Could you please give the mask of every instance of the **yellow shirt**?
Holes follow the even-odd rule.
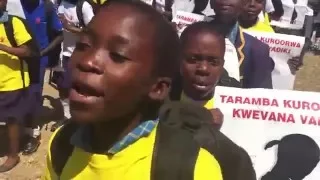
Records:
[[[260,22],[258,21],[255,25],[249,28],[243,28],[250,31],[256,31],[265,32],[269,32],[274,33],[274,31],[272,27],[268,25],[264,24],[266,23]]]
[[[22,76],[21,71],[21,63],[18,57],[14,56],[3,51],[0,51],[0,92],[3,91],[12,91],[17,90],[23,88]],[[14,33],[14,37],[16,41],[18,46],[19,46],[25,43],[30,40],[31,40],[31,36],[30,35],[27,31],[23,23],[18,18],[14,17],[13,16],[12,22]],[[0,43],[1,43],[7,46],[11,47],[11,45],[6,35],[5,29],[3,24],[0,24]],[[27,70],[27,65],[24,61],[23,64],[23,70],[24,74],[25,86],[28,87],[30,82],[29,77],[28,68]]]
[[[106,2],[108,0],[100,0],[100,4],[102,4]],[[93,0],[94,3],[98,4],[98,0]]]
[[[156,133],[156,129],[155,127],[149,136],[141,138],[134,143],[123,150],[117,153],[113,157],[106,155],[92,154],[84,151],[76,147],[64,168],[60,180],[98,180],[102,179],[111,180],[150,180],[151,164]],[[195,166],[194,179],[197,180],[222,180],[221,170],[219,165],[215,158],[210,153],[203,149],[200,149],[197,161]],[[52,168],[50,150],[47,157],[47,166],[46,173],[44,177],[45,180],[57,180],[57,177]]]

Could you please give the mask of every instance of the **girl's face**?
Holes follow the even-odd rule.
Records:
[[[258,17],[260,13],[261,13],[265,6],[265,0],[248,0],[248,3],[245,4],[244,7],[243,11],[241,15],[241,19],[242,18],[246,20],[256,20]]]
[[[155,28],[146,18],[139,14],[131,7],[119,4],[113,4],[102,9],[93,19],[87,28],[81,34],[71,59],[72,83],[72,87],[70,93],[70,111],[74,119],[81,122],[113,121],[133,116],[148,94],[155,80],[152,76],[152,73],[155,61],[154,36]],[[149,28],[145,28],[146,23]],[[155,86],[159,88],[164,86]]]
[[[181,72],[183,77],[184,87],[184,92],[192,98],[199,100],[205,99],[212,96],[215,87],[220,78],[223,71],[224,60],[225,46],[224,38],[218,36],[214,33],[207,32],[203,31],[192,34],[191,33],[185,45],[184,43],[183,55],[183,59],[181,67]]]

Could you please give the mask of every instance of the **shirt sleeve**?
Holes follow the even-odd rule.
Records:
[[[88,2],[84,2],[84,3],[82,8],[83,18],[85,25],[88,25],[91,20],[94,16],[93,8],[92,7]]]
[[[51,27],[56,31],[62,31],[63,27],[61,22],[58,16],[58,11],[55,7],[52,12],[51,19],[51,24],[52,22]]]
[[[197,161],[195,166],[194,179],[195,180],[223,180],[222,175],[222,174],[219,163],[217,161],[214,157],[213,155],[212,155],[207,151],[203,149],[200,149]]]
[[[12,21],[14,32],[14,37],[18,46],[19,46],[29,41],[30,39],[31,41],[31,36],[28,32],[26,28],[24,23],[19,19],[15,17],[13,17]]]

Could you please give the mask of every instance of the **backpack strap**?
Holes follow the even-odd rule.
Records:
[[[58,177],[60,177],[63,171],[63,169],[69,158],[72,154],[74,147],[70,142],[71,137],[76,130],[78,126],[73,123],[68,123],[59,129],[54,138],[52,141],[50,148],[52,166],[54,170]]]
[[[14,36],[13,20],[13,16],[12,15],[8,15],[8,21],[4,23],[5,32],[9,42],[10,42],[11,46],[14,47],[18,47],[17,43]],[[24,65],[23,60],[20,60],[20,68],[21,68],[20,70],[22,79],[23,87],[24,88],[26,87],[25,83],[24,70],[23,72],[24,68]]]
[[[192,134],[188,131],[184,129],[179,125],[175,125],[173,119],[177,120],[179,117],[180,108],[173,105],[170,110],[170,107],[165,107],[164,111],[173,111],[171,112],[164,112],[164,115],[160,118],[159,125],[157,131],[156,140],[152,162],[151,177],[152,180],[194,180],[194,171],[200,147],[193,139]]]
[[[158,129],[156,140],[155,148],[152,161],[151,179],[154,180],[194,180],[194,171],[197,158],[200,147],[192,139],[191,135],[185,131],[172,127],[167,126],[160,123]]]
[[[7,38],[8,38],[8,40],[10,43],[12,47],[17,47],[17,45],[16,41],[14,37],[14,32],[13,25],[12,20],[13,22],[13,16],[11,15],[8,16],[8,21],[4,23],[4,26]]]
[[[78,0],[76,6],[76,12],[79,22],[80,27],[85,27],[85,24],[83,15],[83,11],[82,11],[85,0]]]

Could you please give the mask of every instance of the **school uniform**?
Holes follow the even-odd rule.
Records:
[[[156,139],[158,124],[158,120],[150,120],[142,123],[121,140],[113,145],[107,152],[99,154],[93,152],[89,142],[90,138],[90,129],[86,127],[79,128],[73,135],[70,140],[70,143],[75,147],[72,153],[64,167],[60,179],[63,180],[67,180],[71,179],[76,180],[97,179],[120,180],[151,180],[151,170],[154,147]],[[210,153],[203,149],[200,149],[196,162],[194,172],[194,180],[222,180],[220,167],[217,161]],[[49,150],[47,158],[47,167],[44,179],[46,180],[57,179],[57,176],[54,172],[52,164],[51,154]],[[50,145],[51,147],[52,140],[51,138]],[[53,139],[55,136],[56,132],[53,136]]]
[[[242,84],[242,88],[263,88],[272,89],[272,72],[274,68],[274,63],[273,59],[269,56],[269,46],[252,36],[246,33],[242,32],[242,29],[237,23],[228,37],[237,49],[239,59],[240,69],[240,77]]]
[[[75,48],[75,45],[78,39],[78,35],[73,33],[66,30],[63,30],[63,37],[64,37],[62,53],[62,60],[64,71],[64,72],[63,76],[58,79],[57,82],[58,88],[61,88],[66,89],[70,87],[70,71],[68,67],[69,60]],[[76,1],[73,3],[63,0],[65,1],[62,1],[58,8],[58,14],[64,14],[64,15],[69,22],[76,26],[80,27],[80,22],[77,15],[76,5]],[[83,20],[86,26],[89,22],[90,22],[94,15],[92,6],[87,2],[84,2],[82,8]]]
[[[209,100],[205,101],[201,101],[193,100],[193,99],[188,97],[184,92],[182,92],[180,97],[180,101],[185,102],[189,102],[197,104],[209,110],[214,108],[214,97],[213,97]]]
[[[0,51],[0,122],[6,122],[14,119],[18,121],[22,121],[24,116],[28,112],[29,100],[27,89],[29,86],[30,82],[27,64],[16,56],[14,56],[3,51]],[[21,20],[13,16],[12,22],[14,33],[14,37],[16,42],[18,46],[20,46],[31,40],[31,35],[27,32],[26,28]],[[6,34],[5,30],[4,23],[0,23],[0,39],[1,43],[7,46],[11,47],[11,45]],[[2,22],[4,17],[1,17]]]
[[[33,10],[31,6],[30,8],[30,4],[25,1],[21,0],[21,2],[24,12],[27,21],[30,28],[34,34],[39,46],[41,51],[42,50],[44,49],[50,44],[49,40],[49,36],[48,32],[53,31],[59,32],[62,31],[62,25],[58,17],[56,10],[53,8],[50,12],[50,19],[47,18],[47,14],[45,2],[44,0],[39,0],[39,5],[34,9]],[[44,56],[41,58],[40,67],[40,83],[41,84],[37,85],[37,89],[42,95],[42,88],[44,81],[45,70],[46,70],[48,63],[48,56]],[[47,29],[48,27],[47,23],[51,23],[49,26],[53,29]]]
[[[275,32],[271,26],[270,24],[269,17],[267,13],[260,13],[258,17],[258,21],[253,26],[248,28],[245,28],[241,27],[244,29],[251,31],[255,31],[268,32],[273,33]]]

